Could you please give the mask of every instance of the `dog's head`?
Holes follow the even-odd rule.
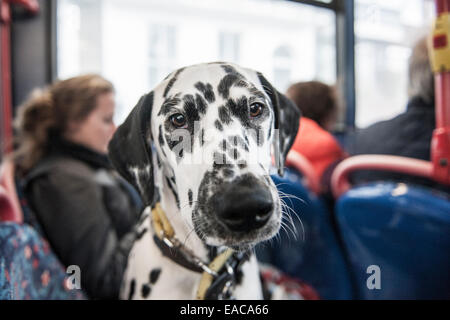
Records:
[[[154,168],[164,173],[163,182],[173,193],[183,219],[209,245],[224,245],[232,247],[249,246],[272,237],[277,233],[281,222],[281,211],[280,200],[275,186],[269,176],[272,154],[281,174],[285,157],[297,133],[300,114],[295,105],[275,89],[260,73],[227,63],[209,63],[179,69],[171,74],[151,92],[143,96],[126,120],[118,129],[109,145],[109,154],[112,162],[121,175],[134,185],[140,192],[146,204],[151,205],[155,200]]]

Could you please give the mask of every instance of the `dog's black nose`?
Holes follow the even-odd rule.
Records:
[[[221,188],[214,197],[213,205],[218,219],[232,231],[241,232],[246,232],[260,228],[266,224],[272,213],[274,207],[272,197],[268,188],[259,184],[253,184],[248,181],[242,181],[238,182],[232,182]]]

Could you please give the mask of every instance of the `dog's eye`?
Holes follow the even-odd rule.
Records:
[[[257,117],[262,114],[263,110],[263,105],[260,103],[254,103],[250,105],[250,116],[253,117]]]
[[[173,126],[178,127],[176,128],[181,128],[185,126],[187,122],[186,118],[183,114],[179,113],[175,114],[172,114],[174,115],[170,116],[169,120]]]

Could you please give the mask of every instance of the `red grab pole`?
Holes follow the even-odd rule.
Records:
[[[437,16],[432,36],[431,47],[431,59],[433,70],[435,74],[435,98],[436,128],[433,134],[431,149],[431,160],[433,164],[433,178],[437,181],[444,184],[450,184],[450,0],[435,0]]]
[[[12,99],[11,76],[10,38],[10,33],[11,13],[10,4],[17,4],[22,6],[33,13],[38,13],[39,7],[37,0],[0,0],[0,38],[1,46],[0,59],[1,81],[1,101],[2,111],[1,135],[3,138],[0,153],[6,153],[12,150]]]
[[[1,99],[2,113],[1,136],[3,140],[1,145],[2,149],[0,152],[7,153],[12,148],[12,128],[11,124],[12,120],[12,102],[11,77],[10,44],[10,6],[8,2],[4,0],[0,0],[1,20],[0,31],[1,51],[0,55],[1,71],[1,92],[2,94]]]

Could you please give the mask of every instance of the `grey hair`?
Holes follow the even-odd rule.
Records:
[[[420,97],[427,103],[432,103],[434,100],[434,75],[432,71],[431,66],[428,48],[428,37],[424,36],[415,45],[413,49],[412,54],[409,60],[409,72],[408,95],[410,99],[414,97]]]

